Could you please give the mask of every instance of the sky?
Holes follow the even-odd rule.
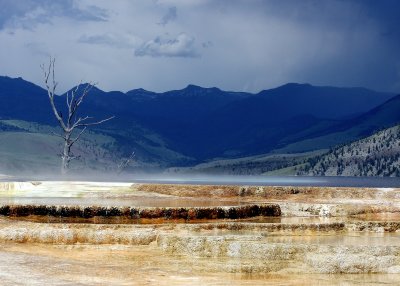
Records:
[[[19,77],[43,86],[43,75],[39,65],[48,63],[50,55],[56,59],[56,74],[60,93],[81,82],[97,82],[100,89],[126,91],[137,88],[160,92],[181,89],[190,84],[206,87],[218,87],[224,90],[254,92],[276,87],[289,82],[308,83],[315,85],[365,87],[381,91],[400,92],[400,1],[392,0],[187,0],[0,0],[0,75]]]

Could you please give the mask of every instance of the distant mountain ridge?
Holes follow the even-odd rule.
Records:
[[[377,92],[362,88],[317,87],[307,84],[298,84],[290,83],[274,89],[262,91],[256,94],[224,91],[216,87],[206,88],[190,85],[182,89],[158,93],[136,88],[125,93],[117,91],[106,92],[94,87],[82,106],[81,113],[100,119],[114,114],[116,118],[91,130],[109,137],[115,141],[112,146],[104,146],[114,153],[123,156],[135,150],[138,160],[166,166],[183,166],[196,164],[216,158],[237,158],[284,150],[284,153],[309,151],[331,147],[361,138],[379,129],[392,126],[400,121],[400,97],[390,93]],[[0,119],[5,120],[13,119],[42,124],[56,126],[56,122],[51,113],[46,91],[38,86],[19,78],[0,77]],[[60,97],[56,101],[60,106],[64,106],[64,99]]]
[[[400,176],[400,125],[382,130],[366,138],[347,144],[343,146],[339,146],[334,148],[326,154],[309,159],[306,165],[298,170],[297,175],[338,176]]]

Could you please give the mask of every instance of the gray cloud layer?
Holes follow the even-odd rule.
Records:
[[[180,33],[177,37],[173,38],[165,38],[160,36],[143,44],[135,51],[135,55],[140,57],[140,56],[163,57],[198,57],[199,55],[196,50],[195,43],[195,39],[189,36],[184,33]]]
[[[162,18],[159,24],[163,26],[164,26],[170,22],[176,19],[177,17],[177,8],[175,7],[170,7],[167,12]]]
[[[327,0],[323,1],[303,0],[276,1],[272,0],[164,0],[150,1],[128,0],[0,0],[0,75],[20,76],[39,84],[43,84],[39,65],[47,60],[48,55],[57,56],[57,68],[61,89],[66,89],[82,80],[97,80],[102,88],[126,90],[139,87],[159,91],[182,88],[190,83],[206,86],[217,86],[224,89],[257,92],[262,89],[274,87],[289,82],[308,82],[316,85],[363,86],[379,90],[400,91],[400,1],[392,0]]]
[[[95,6],[86,7],[89,9],[80,9],[75,5],[73,0],[20,0],[16,1],[8,0],[0,0],[0,28],[6,28],[4,27],[30,29],[40,23],[49,23],[52,16],[67,17],[75,20],[84,21],[105,21],[107,18],[107,11]]]

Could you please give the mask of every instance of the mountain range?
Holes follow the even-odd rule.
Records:
[[[215,87],[207,88],[191,85],[183,89],[159,93],[138,89],[125,92],[114,91],[106,92],[94,87],[81,107],[80,113],[100,119],[115,115],[114,119],[102,125],[94,126],[78,147],[83,155],[95,149],[110,160],[102,159],[106,164],[135,152],[137,162],[144,166],[164,168],[174,166],[190,166],[214,160],[239,158],[267,154],[278,154],[299,153],[329,148],[365,137],[380,129],[390,127],[400,122],[400,95],[359,88],[319,87],[308,84],[291,83],[272,89],[255,93],[223,91]],[[46,90],[21,78],[0,77],[0,140],[0,155],[18,151],[6,149],[4,136],[12,134],[22,136],[21,134],[40,134],[46,130],[47,145],[50,140],[51,129],[57,130],[57,124],[51,112]],[[59,96],[56,102],[62,111],[65,99]],[[53,144],[50,151],[45,151],[47,156],[56,149]],[[27,127],[27,123],[34,123],[35,128]],[[99,155],[92,160],[101,161]]]
[[[328,176],[393,176],[400,177],[400,125],[382,130],[372,135],[343,146],[337,146],[325,154],[308,159],[306,164],[304,164],[297,169],[297,175]]]

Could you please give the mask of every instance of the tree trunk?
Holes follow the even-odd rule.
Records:
[[[69,167],[68,156],[67,151],[67,144],[65,141],[64,145],[62,157],[61,168],[61,174],[63,175],[67,174]]]
[[[61,170],[61,174],[63,175],[67,174],[67,173],[69,169],[69,163],[71,160],[70,152],[71,148],[71,133],[67,132],[64,133],[65,138],[63,150],[63,152],[61,156],[62,157]]]

